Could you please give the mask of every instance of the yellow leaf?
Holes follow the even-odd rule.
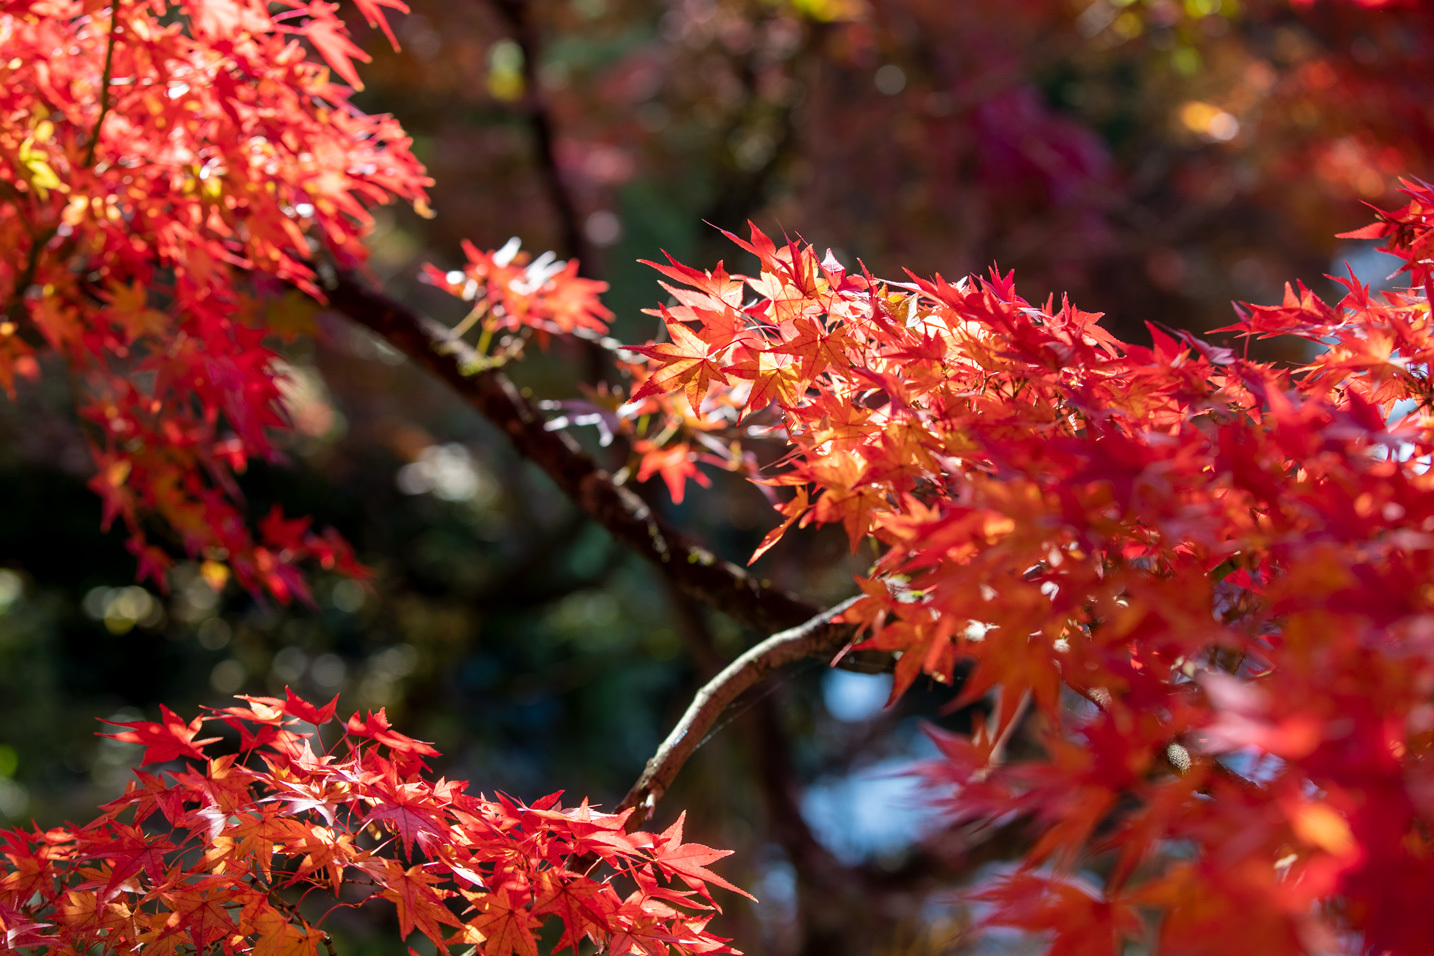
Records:
[[[129,475],[132,468],[132,462],[127,459],[117,459],[110,464],[106,470],[105,475],[106,481],[114,488],[122,487]]]
[[[204,580],[216,593],[222,591],[229,577],[229,571],[226,565],[220,562],[212,560],[206,560],[201,564],[200,573]]]
[[[1355,841],[1349,826],[1341,815],[1327,805],[1319,803],[1306,803],[1298,806],[1289,814],[1292,828],[1297,836],[1304,842],[1317,846],[1336,856],[1348,856],[1355,848]]]
[[[859,0],[790,0],[791,7],[800,15],[822,22],[833,22],[857,19],[863,11],[863,7]]]
[[[31,136],[22,142],[19,149],[18,156],[22,166],[26,169],[28,181],[37,191],[42,199],[46,197],[48,190],[53,189],[67,193],[68,188],[49,165],[42,153],[33,149],[35,137]]]

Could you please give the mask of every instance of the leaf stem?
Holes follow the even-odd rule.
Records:
[[[483,325],[483,329],[476,347],[476,350],[480,356],[487,356],[490,345],[492,340],[494,328],[492,322],[485,321]]]
[[[452,329],[453,338],[461,338],[487,311],[483,302],[478,302],[470,311],[467,316]],[[481,346],[477,349],[481,352],[486,351],[485,347]]]

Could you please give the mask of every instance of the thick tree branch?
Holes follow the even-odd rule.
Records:
[[[619,809],[635,809],[628,822],[629,828],[638,826],[650,816],[652,809],[723,711],[744,692],[773,671],[789,663],[823,653],[834,653],[851,637],[850,627],[834,623],[834,619],[859,599],[852,598],[810,618],[802,624],[772,635],[742,654],[699,690],[689,708],[647,765],[642,775],[620,804]]]
[[[539,466],[582,510],[619,540],[658,566],[672,585],[695,600],[722,611],[741,624],[765,632],[794,627],[814,617],[817,609],[785,592],[769,586],[694,543],[657,514],[634,492],[617,484],[566,432],[546,430],[543,417],[507,378],[494,369],[480,370],[479,355],[440,323],[419,314],[351,276],[341,275],[328,292],[329,308],[372,330],[395,348],[451,386],[469,404],[505,432],[521,454]]]

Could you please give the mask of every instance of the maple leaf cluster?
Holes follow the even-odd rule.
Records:
[[[295,333],[286,285],[316,295],[313,255],[320,247],[345,267],[363,262],[370,205],[401,197],[423,209],[427,182],[399,125],[388,116],[366,116],[349,103],[350,91],[307,54],[307,42],[353,87],[359,86],[350,60],[363,57],[325,0],[273,4],[251,0],[103,4],[62,0],[8,0],[0,6],[0,247],[0,385],[41,374],[36,352],[48,349],[63,357],[80,386],[78,399],[97,473],[89,485],[104,501],[104,523],[122,522],[141,573],[161,584],[175,546],[232,573],[245,588],[284,599],[307,594],[300,568],[313,564],[361,574],[344,541],[282,520],[251,529],[233,476],[252,458],[275,459],[272,431],[286,427],[272,335]],[[398,0],[363,0],[364,14],[387,30],[381,8],[405,9]]]
[[[393,730],[382,711],[335,722],[337,699],[319,707],[288,692],[286,699],[254,697],[187,722],[164,707],[162,722],[123,722],[115,739],[145,745],[144,764],[183,762],[179,769],[136,773],[125,793],[86,826],[0,833],[0,936],[6,952],[177,952],[192,946],[195,952],[315,954],[328,939],[322,923],[333,910],[386,901],[395,905],[403,937],[423,934],[444,954],[456,944],[493,956],[537,956],[539,932],[550,922],[562,928],[545,952],[596,944],[600,951],[658,956],[736,952],[705,929],[714,910],[710,887],[738,890],[707,867],[729,853],[682,841],[682,819],[663,833],[625,832],[627,814],[598,813],[585,803],[564,809],[557,793],[531,804],[467,794],[464,783],[424,777],[433,748]],[[207,724],[238,736],[237,752],[213,754],[218,737],[200,737]]]
[[[1429,373],[1434,341],[1427,296],[1434,196],[1426,183],[1405,183],[1411,202],[1359,235],[1386,236],[1419,287],[1377,296],[1352,278],[1332,305],[1301,285],[1275,307],[1245,307],[1230,332],[1249,338],[1291,334],[1309,341],[1309,363],[1297,368],[1254,361],[1232,350],[1150,326],[1151,347],[1121,343],[1069,302],[1034,304],[1016,295],[1011,275],[889,282],[851,271],[796,241],[778,245],[757,230],[739,244],[761,262],[754,277],[663,268],[687,287],[663,315],[670,342],[641,348],[650,372],[638,393],[680,391],[692,408],[771,416],[788,447],[762,481],[795,490],[759,554],[795,525],[842,523],[854,548],[872,538],[880,553],[846,618],[867,632],[858,645],[898,654],[893,699],[920,678],[962,683],[958,706],[998,694],[990,725],[969,736],[937,736],[945,757],[922,770],[951,823],[978,826],[1027,819],[1038,835],[1019,867],[980,889],[986,921],[1049,935],[1053,953],[1119,952],[1123,938],[1156,935],[1160,952],[1222,952],[1236,926],[1247,949],[1269,954],[1338,951],[1352,935],[1372,952],[1417,953],[1428,947],[1418,902],[1434,890],[1434,709],[1434,473],[1434,386]],[[1018,721],[1033,721],[1041,755],[1008,762],[1002,745]]]
[[[995,700],[990,723],[970,735],[936,735],[943,756],[921,770],[950,822],[971,829],[1023,820],[1035,836],[1021,863],[977,890],[983,921],[1047,935],[1053,953],[1119,952],[1128,938],[1152,939],[1162,952],[1224,952],[1234,930],[1249,949],[1268,953],[1425,952],[1420,910],[1434,887],[1434,385],[1430,371],[1434,187],[1407,182],[1408,203],[1352,237],[1385,239],[1413,287],[1376,296],[1352,278],[1335,304],[1298,285],[1277,306],[1244,306],[1229,333],[1303,338],[1308,362],[1293,368],[1152,326],[1150,347],[1120,342],[1070,302],[1023,300],[1009,275],[883,281],[799,242],[731,237],[760,263],[755,276],[664,263],[663,340],[615,351],[634,386],[593,392],[548,424],[591,423],[628,439],[638,480],[661,476],[677,501],[704,461],[757,477],[783,516],[753,560],[794,528],[834,523],[877,556],[844,620],[860,626],[859,647],[897,656],[893,700],[921,679],[962,685],[956,706]],[[325,0],[0,1],[0,386],[40,374],[40,350],[58,353],[78,382],[107,523],[122,522],[142,575],[161,580],[175,545],[255,592],[303,598],[305,565],[362,573],[343,541],[275,510],[251,529],[235,479],[251,458],[274,459],[283,417],[273,337],[296,331],[284,288],[319,298],[314,257],[357,266],[373,204],[401,197],[423,211],[427,182],[399,126],[350,105],[360,53]],[[0,926],[9,949],[312,952],[325,940],[313,899],[393,901],[405,937],[534,956],[542,922],[561,923],[557,946],[658,955],[731,951],[706,929],[721,851],[682,842],[681,821],[664,834],[626,833],[628,815],[469,796],[462,784],[423,777],[433,748],[394,732],[383,713],[351,718],[326,745],[336,704],[319,708],[289,694],[184,719],[125,723],[116,738],[145,745],[147,763],[185,761],[183,769],[143,774],[90,825],[1,835]],[[479,360],[497,363],[556,332],[601,339],[611,318],[574,262],[528,258],[513,244],[427,278],[473,305],[455,335],[480,327]],[[209,723],[239,735],[238,753],[210,757]],[[783,454],[765,470],[744,442],[776,438]],[[1020,726],[1036,739],[1035,753],[1009,760],[1005,745]],[[362,13],[392,38],[383,14],[400,0],[359,0]]]
[[[631,393],[603,384],[596,388],[579,383],[582,399],[541,402],[543,409],[562,413],[550,419],[547,428],[596,425],[604,448],[620,434],[633,452],[628,467],[640,483],[660,475],[675,502],[682,503],[688,479],[707,487],[711,480],[696,466],[701,462],[755,477],[756,458],[728,441],[708,434],[726,428],[734,417],[710,407],[698,414],[693,397],[709,382],[702,357],[703,347],[681,323],[668,324],[673,343],[622,347],[605,335],[612,315],[597,298],[608,284],[579,277],[577,260],[561,261],[548,251],[532,261],[515,237],[500,250],[480,250],[466,240],[461,244],[468,261],[462,269],[445,272],[428,263],[421,272],[427,282],[472,305],[469,314],[450,330],[458,338],[480,327],[475,371],[496,367],[520,356],[531,335],[544,347],[550,334],[573,335],[608,349],[617,371],[634,382]],[[676,263],[657,267],[675,278],[696,280],[704,274]],[[713,282],[740,301],[741,283],[720,272]],[[688,404],[668,393],[668,387],[685,382]],[[689,292],[664,282],[662,286],[682,302]],[[644,357],[672,357],[673,363],[649,366]],[[676,306],[675,313],[692,316],[690,306]],[[644,310],[670,315],[666,310]]]
[[[549,251],[534,260],[520,249],[520,240],[515,236],[500,250],[481,251],[465,239],[461,244],[467,260],[462,270],[444,272],[427,263],[421,273],[428,282],[473,305],[468,316],[453,331],[460,336],[477,324],[482,330],[480,353],[487,357],[488,345],[496,333],[533,331],[545,347],[550,333],[603,336],[613,315],[598,298],[608,287],[606,283],[580,277],[578,260],[559,260]],[[524,337],[520,335],[503,344],[499,354],[504,357],[520,355]]]
[[[597,298],[608,284],[579,277],[577,260],[562,261],[549,251],[534,259],[521,250],[516,236],[499,250],[481,250],[466,240],[461,243],[467,260],[462,269],[445,272],[427,263],[421,273],[427,282],[472,305],[468,314],[450,332],[458,338],[479,327],[474,372],[496,367],[521,356],[528,339],[535,335],[543,348],[552,334],[574,335],[609,349],[614,367],[635,384],[630,396],[621,387],[579,385],[583,398],[539,403],[547,411],[560,412],[548,421],[549,429],[588,424],[598,427],[602,447],[621,435],[632,454],[626,469],[641,483],[660,475],[675,503],[683,502],[687,480],[708,487],[710,480],[697,466],[704,463],[755,476],[757,459],[729,442],[707,434],[729,425],[721,416],[701,415],[663,388],[675,382],[689,382],[689,398],[701,382],[701,360],[688,358],[682,348],[693,349],[694,339],[680,323],[671,328],[677,342],[621,348],[606,336],[612,314]],[[685,357],[683,362],[654,373],[641,358],[655,354]],[[675,263],[666,270],[676,276],[696,277],[701,274]],[[685,290],[662,283],[675,296],[687,295]],[[738,282],[729,282],[729,294],[741,295]]]

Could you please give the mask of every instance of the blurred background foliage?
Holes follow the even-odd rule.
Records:
[[[449,319],[458,306],[415,280],[420,262],[457,266],[461,238],[491,249],[517,233],[527,248],[580,257],[585,274],[607,280],[619,339],[648,340],[660,291],[640,258],[743,265],[715,227],[797,234],[883,276],[1013,269],[1027,299],[1066,292],[1124,336],[1142,338],[1144,322],[1202,330],[1229,323],[1231,300],[1272,301],[1288,278],[1327,290],[1323,274],[1349,263],[1369,282],[1388,271],[1368,249],[1333,237],[1370,219],[1360,202],[1393,205],[1398,174],[1427,172],[1434,149],[1434,22],[1424,5],[1211,0],[1013,0],[1003,5],[920,0],[415,0],[395,53],[358,26],[373,55],[361,104],[400,116],[435,179],[433,220],[380,210],[371,266],[392,292]],[[122,787],[135,750],[95,736],[96,720],[153,716],[160,701],[185,714],[235,693],[341,695],[341,709],[385,707],[403,731],[438,743],[442,772],[530,799],[559,788],[615,805],[702,680],[758,637],[673,594],[654,571],[624,552],[442,387],[362,331],[321,313],[313,336],[288,347],[289,461],[250,470],[242,482],[255,515],[273,503],[341,530],[374,573],[370,584],[319,578],[315,607],[262,605],[189,563],[166,595],[133,584],[133,563],[117,536],[103,534],[64,377],[47,376],[0,409],[0,825],[80,819]],[[968,941],[949,889],[1001,855],[1001,842],[941,831],[899,769],[923,753],[921,720],[964,726],[970,714],[942,715],[950,692],[932,686],[883,711],[888,679],[808,665],[769,683],[704,745],[659,809],[659,824],[687,807],[692,838],[739,851],[722,872],[763,900],[734,903],[722,926],[750,954],[1017,952],[1013,940]],[[644,493],[716,551],[742,562],[774,521],[758,489],[721,473],[675,508],[656,487]],[[757,567],[763,575],[822,605],[845,597],[862,562],[837,534],[792,535]],[[605,373],[588,351],[559,345],[523,361],[514,375],[539,398],[564,399]],[[344,952],[396,952],[393,929],[356,921],[341,928]]]

